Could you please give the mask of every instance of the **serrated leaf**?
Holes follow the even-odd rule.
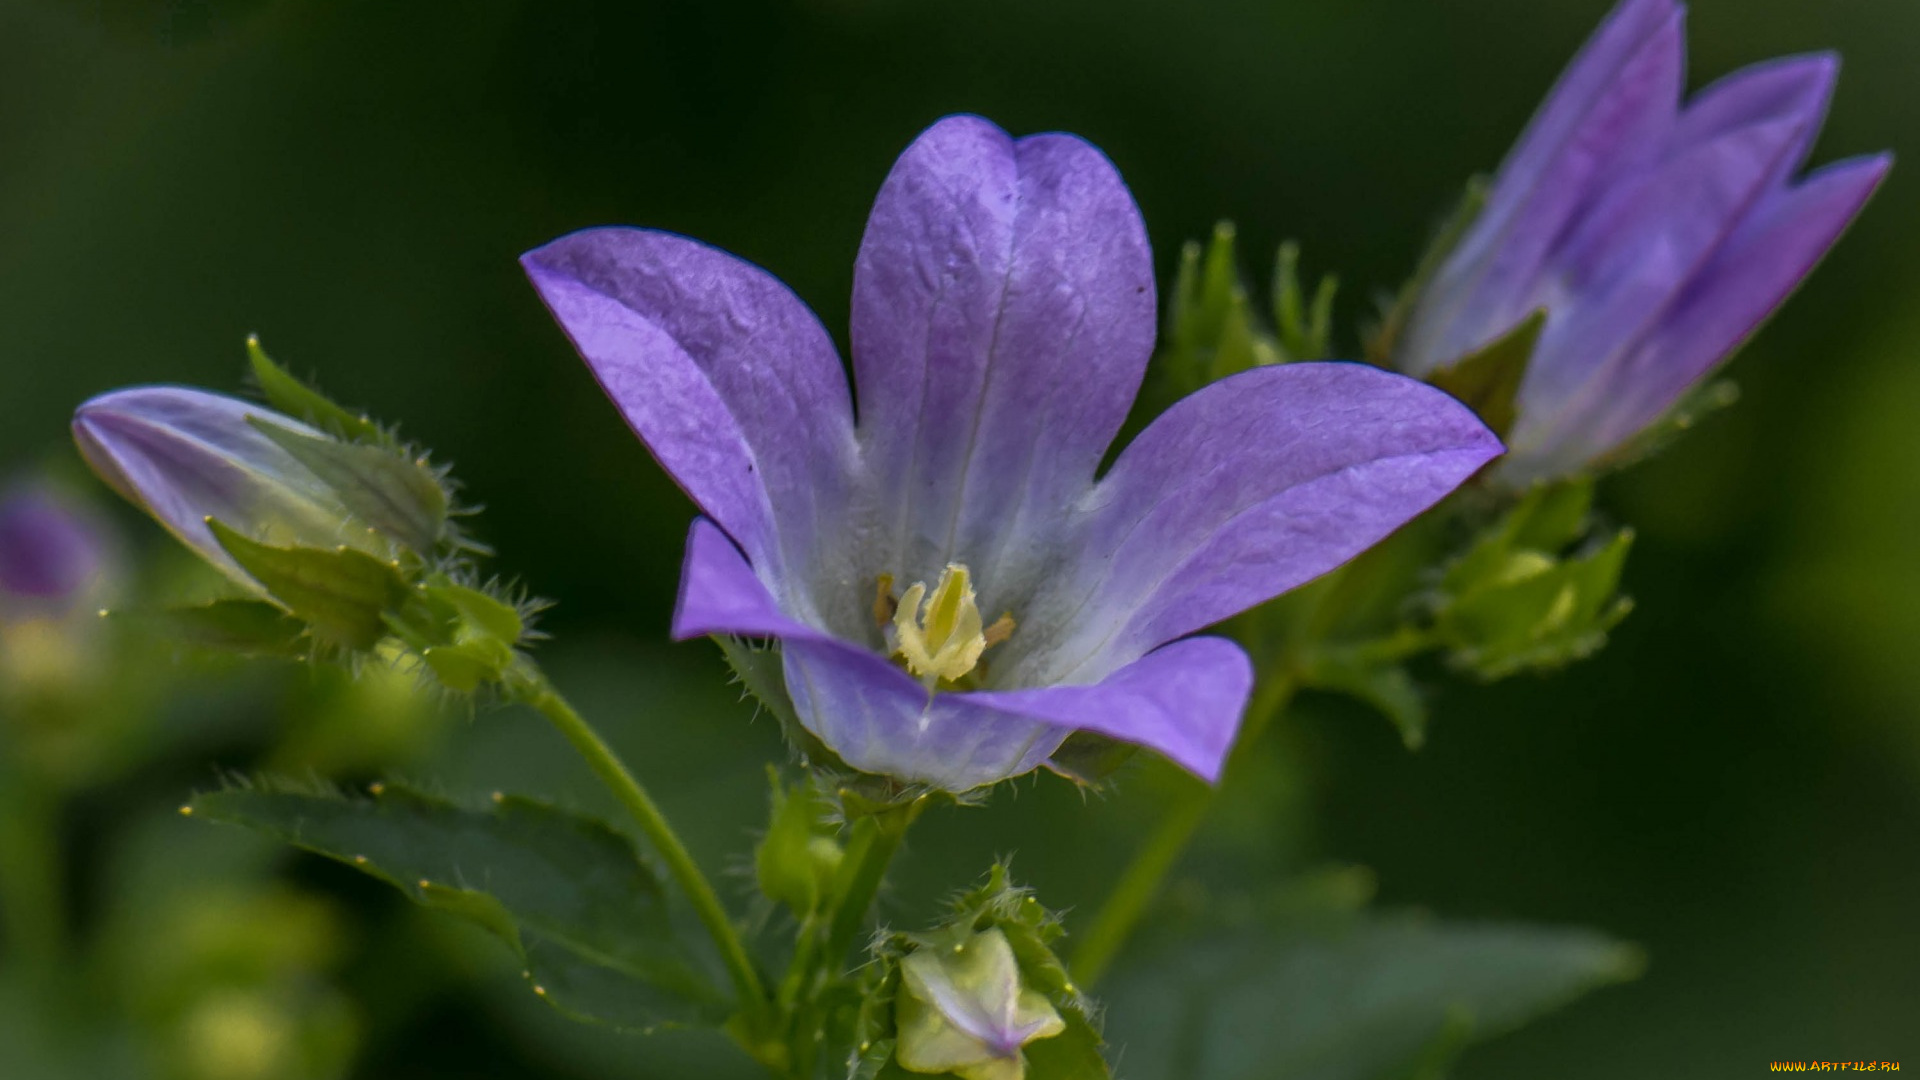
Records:
[[[368,650],[388,634],[384,615],[404,603],[407,590],[395,566],[356,549],[278,548],[256,542],[217,521],[208,521],[214,539],[251,576],[297,618],[305,622],[319,641],[354,650]]]
[[[490,808],[476,811],[390,783],[370,799],[261,788],[236,788],[200,796],[190,804],[193,815],[244,826],[349,865],[397,887],[415,901],[481,925],[521,954],[537,992],[567,1013],[627,1029],[646,1030],[665,1024],[712,1024],[725,1019],[727,1001],[686,952],[671,922],[664,891],[629,839],[601,821],[521,797],[498,797]]]
[[[1534,312],[1501,337],[1448,367],[1433,373],[1429,379],[1431,384],[1454,397],[1473,411],[1497,435],[1503,438],[1510,432],[1516,418],[1516,398],[1547,318],[1547,311],[1543,308]]]
[[[126,619],[176,643],[258,657],[301,657],[309,651],[305,625],[277,606],[267,601],[228,599],[197,606],[168,609],[155,612],[112,612],[113,617]]]
[[[1134,1080],[1372,1080],[1408,1072],[1424,1061],[1436,1040],[1484,1041],[1595,988],[1636,978],[1644,963],[1638,951],[1588,931],[1493,925],[1452,925],[1409,916],[1376,916],[1342,921],[1330,928],[1301,932],[1244,929],[1174,944],[1118,973],[1108,984],[1107,1027],[1116,1034],[1127,1075]]]
[[[265,353],[257,336],[249,336],[247,343],[250,366],[263,394],[274,408],[343,439],[381,442],[383,434],[369,418],[351,413],[288,372]]]
[[[356,518],[398,544],[422,556],[431,556],[444,537],[449,501],[438,477],[424,464],[389,446],[314,436],[291,430],[262,417],[250,418],[250,424],[290,454],[330,488],[345,508]]]

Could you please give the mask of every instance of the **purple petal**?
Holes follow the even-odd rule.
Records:
[[[1692,146],[1618,190],[1588,214],[1555,258],[1544,298],[1551,314],[1520,395],[1521,422],[1512,439],[1516,453],[1527,453],[1566,427],[1566,415],[1584,410],[1592,395],[1606,393],[1622,350],[1656,323],[1736,230],[1804,140],[1806,119],[1795,117],[1748,124]]]
[[[1713,140],[1734,130],[1779,121],[1798,123],[1802,133],[1771,179],[1783,182],[1802,162],[1824,119],[1838,74],[1839,58],[1827,52],[1779,59],[1752,65],[1723,78],[1691,97],[1671,137],[1670,152]]]
[[[1684,73],[1683,10],[1657,0],[1628,0],[1571,68],[1499,174],[1482,215],[1428,289],[1409,333],[1401,366],[1420,375],[1450,363],[1511,329],[1533,309],[1541,269],[1564,231],[1588,203],[1606,193],[1616,179],[1634,173],[1659,155],[1676,120]]]
[[[930,580],[948,560],[972,565],[987,607],[1030,589],[1035,555],[1047,545],[1030,542],[1056,528],[1060,509],[1085,489],[1135,397],[1155,336],[1151,254],[1137,207],[1111,163],[1094,147],[1070,135],[1040,135],[1015,141],[987,120],[964,115],[936,123],[900,157],[877,199],[856,266],[851,339],[860,400],[861,439],[875,482],[875,516],[880,546],[897,560],[867,572],[891,572],[901,581]]]
[[[853,767],[959,791],[1022,774],[1044,763],[1072,730],[1087,729],[1151,747],[1208,780],[1215,779],[1243,713],[1251,680],[1251,666],[1236,645],[1220,639],[1195,639],[1166,647],[1118,671],[1098,685],[930,695],[922,685],[878,655],[784,616],[734,545],[711,523],[700,519],[692,526],[673,633],[678,640],[718,632],[783,639],[787,685],[802,723]]]
[[[781,639],[787,687],[800,722],[854,768],[961,792],[1027,772],[1043,764],[1071,729],[970,702],[970,694],[931,694],[917,681],[876,653],[785,616],[738,550],[712,523],[701,519],[690,532],[679,603],[672,632],[677,640],[716,633]]]
[[[851,408],[844,375],[830,337],[810,310],[785,286],[761,269],[709,246],[673,234],[633,228],[598,228],[571,234],[522,256],[527,274],[609,395],[660,463],[700,507],[746,547],[756,565],[771,570],[805,563],[815,555],[813,545],[844,513],[854,453]]]
[[[1253,681],[1252,663],[1238,644],[1223,638],[1195,637],[1167,645],[1118,670],[1096,685],[988,692],[967,695],[975,702],[1150,747],[1208,782],[1217,781],[1244,714]]]
[[[98,475],[208,561],[248,588],[259,588],[214,539],[205,522],[211,517],[256,539],[273,544],[329,547],[344,544],[381,551],[365,529],[350,527],[351,517],[331,489],[248,421],[259,418],[304,434],[320,436],[316,430],[255,403],[183,387],[150,386],[125,389],[95,397],[77,408],[71,428],[79,450]]]
[[[1892,161],[1886,154],[1840,162],[1814,172],[1793,188],[1774,193],[1746,219],[1706,269],[1673,306],[1662,324],[1626,356],[1578,427],[1568,430],[1550,460],[1542,461],[1536,471],[1577,462],[1607,452],[1658,418],[1690,387],[1724,359],[1776,309],[1828,251],[1882,181]]]
[[[1350,559],[1438,501],[1501,451],[1500,443],[1468,409],[1423,383],[1361,364],[1310,363],[1260,368],[1214,383],[1170,408],[1128,447],[1094,494],[1086,548],[1074,561],[1084,571],[1065,586],[1079,610],[1057,619],[1064,641],[1052,657],[1031,657],[1051,674],[1030,683],[1090,682],[1167,641],[1184,636],[1306,582]]]

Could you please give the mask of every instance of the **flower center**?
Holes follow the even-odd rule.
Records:
[[[983,622],[968,568],[961,564],[947,564],[930,595],[924,582],[913,583],[895,604],[891,596],[892,576],[881,575],[875,606],[876,620],[884,627],[890,619],[892,654],[903,659],[908,670],[933,690],[940,682],[955,683],[975,672],[986,649],[1009,638],[1016,626],[1009,613],[987,627]]]

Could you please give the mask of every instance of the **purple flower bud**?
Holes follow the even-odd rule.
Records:
[[[118,390],[86,401],[76,412],[71,427],[80,452],[103,481],[144,510],[208,562],[251,590],[260,589],[215,539],[207,524],[210,518],[266,545],[332,548],[347,545],[385,557],[388,545],[365,526],[357,525],[333,489],[253,424],[261,420],[304,435],[324,437],[305,424],[250,402],[184,387],[150,386]]]
[[[0,498],[0,616],[14,612],[59,613],[81,602],[99,585],[109,566],[107,543],[98,523],[67,499],[37,485],[21,487]]]
[[[1833,55],[1796,56],[1746,68],[1681,102],[1684,61],[1683,8],[1673,0],[1623,0],[1575,59],[1500,168],[1483,209],[1425,288],[1395,349],[1396,366],[1414,375],[1429,376],[1500,339],[1538,310],[1548,315],[1517,398],[1517,418],[1498,477],[1513,485],[1569,474],[1604,458],[1660,418],[1764,321],[1828,250],[1887,173],[1887,154],[1853,159],[1798,175],[1825,114],[1839,64]]]

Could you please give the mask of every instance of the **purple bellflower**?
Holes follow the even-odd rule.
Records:
[[[1443,369],[1506,335],[1539,309],[1548,313],[1517,400],[1517,418],[1497,478],[1514,485],[1570,474],[1607,455],[1660,418],[1761,323],[1811,270],[1865,203],[1891,164],[1887,154],[1852,159],[1797,176],[1823,121],[1837,71],[1836,57],[1816,54],[1757,64],[1721,80],[1681,104],[1684,79],[1683,7],[1673,0],[1623,0],[1571,64],[1504,162],[1480,213],[1418,299],[1405,333],[1395,347],[1396,367],[1421,377]]]
[[[933,125],[900,157],[878,196],[854,270],[851,345],[859,415],[829,333],[793,293],[762,269],[680,235],[635,228],[593,228],[561,238],[522,258],[534,285],[632,428],[705,514],[691,529],[673,632],[678,639],[716,633],[781,639],[786,682],[801,722],[852,767],[951,790],[970,789],[1038,768],[1077,729],[1149,746],[1205,779],[1216,779],[1244,709],[1253,676],[1247,656],[1229,640],[1188,635],[1329,571],[1437,501],[1499,452],[1498,440],[1465,408],[1424,384],[1362,365],[1302,364],[1262,368],[1221,381],[1175,405],[1127,447],[1103,478],[1095,475],[1137,392],[1155,339],[1155,293],[1148,239],[1133,199],[1110,162],[1085,140],[1054,133],[1015,140],[985,119],[959,115]]]
[[[258,404],[196,389],[174,386],[140,386],[110,392],[88,400],[76,410],[71,427],[78,449],[95,472],[121,495],[143,509],[194,552],[248,590],[259,592],[261,587],[218,542],[207,523],[210,518],[264,544],[324,548],[350,546],[387,558],[390,547],[372,530],[354,525],[352,516],[333,489],[254,424],[266,422],[294,433],[323,438],[314,428]]]

